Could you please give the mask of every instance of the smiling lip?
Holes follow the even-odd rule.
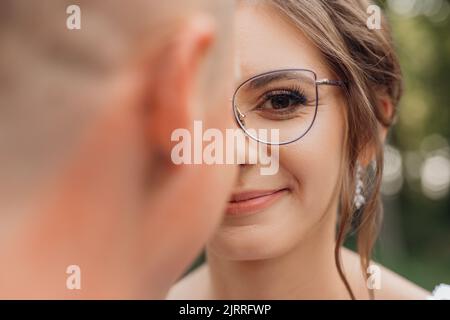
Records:
[[[233,194],[229,202],[226,211],[227,215],[234,215],[249,214],[258,212],[264,210],[270,206],[285,194],[289,190],[286,188],[281,189],[273,190],[268,190],[252,191]]]

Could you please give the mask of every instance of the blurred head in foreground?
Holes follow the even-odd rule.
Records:
[[[5,0],[0,3],[0,260],[1,297],[163,297],[168,287],[181,273],[195,256],[220,220],[234,176],[234,167],[213,165],[174,166],[171,160],[171,134],[175,128],[191,128],[194,119],[202,119],[204,127],[225,128],[233,122],[228,105],[233,70],[230,58],[232,2],[199,0],[169,1],[76,1],[81,13],[81,29],[67,29],[68,7],[74,2],[51,0],[35,2]],[[81,271],[81,290],[68,290],[66,267],[77,264]],[[222,191],[215,194],[212,185]]]

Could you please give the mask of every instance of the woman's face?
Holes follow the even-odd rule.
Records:
[[[319,86],[319,99],[317,116],[312,127],[306,135],[298,141],[284,146],[280,146],[279,155],[279,171],[274,175],[261,175],[259,166],[251,164],[241,165],[239,180],[233,191],[237,203],[232,204],[220,227],[208,245],[208,250],[214,254],[232,260],[249,260],[273,258],[292,249],[307,237],[312,240],[316,236],[333,241],[339,189],[339,184],[344,144],[345,126],[345,104],[340,93],[339,87]],[[236,35],[237,44],[236,61],[237,85],[251,77],[269,71],[292,68],[310,69],[316,72],[318,79],[328,78],[335,79],[323,62],[320,52],[296,29],[269,7],[256,5],[240,5],[237,9]],[[284,190],[271,195],[245,201],[254,190],[258,194],[277,190]]]

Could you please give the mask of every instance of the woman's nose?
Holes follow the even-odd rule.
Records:
[[[237,157],[237,164],[243,166],[248,166],[253,165],[258,163],[258,157],[259,159],[258,150],[258,142],[251,138],[246,134],[245,134],[243,130],[239,128],[239,133],[237,134],[238,138],[236,140],[235,146],[235,150]]]

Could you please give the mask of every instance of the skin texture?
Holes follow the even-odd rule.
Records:
[[[172,45],[161,50],[151,48],[139,58],[121,62],[122,68],[105,80],[103,106],[83,132],[71,155],[51,177],[35,187],[35,201],[29,203],[26,215],[7,228],[9,233],[3,233],[0,249],[0,298],[42,299],[53,298],[123,298],[164,298],[171,284],[176,280],[195,257],[220,221],[236,172],[236,166],[174,166],[170,158],[171,145],[170,134],[174,128],[191,128],[194,119],[202,119],[205,127],[221,129],[231,126],[233,120],[229,111],[229,97],[232,79],[232,73],[223,72],[217,85],[204,86],[205,75],[212,66],[210,59],[222,70],[231,70],[231,58],[212,56],[211,52],[215,46],[231,51],[231,38],[218,39],[217,19],[228,19],[222,26],[229,26],[230,17],[214,16],[193,7],[180,23],[179,28],[165,39]],[[81,268],[81,290],[67,290],[66,285],[66,267],[74,264]],[[213,186],[224,191],[204,197]]]
[[[175,299],[193,298],[208,299],[348,299],[349,295],[339,277],[334,260],[334,236],[338,203],[339,184],[346,130],[345,111],[348,107],[337,87],[319,86],[320,99],[317,118],[311,130],[299,141],[280,148],[280,171],[274,176],[260,176],[258,165],[241,164],[238,181],[233,191],[237,193],[250,190],[289,188],[289,192],[265,210],[252,215],[237,217],[227,216],[207,246],[207,263],[173,287],[169,297]],[[237,84],[255,75],[268,71],[290,68],[302,68],[314,70],[320,79],[324,78],[335,79],[326,66],[319,52],[303,34],[284,21],[275,11],[265,6],[253,6],[241,4],[237,11],[237,27],[235,33],[237,41],[236,60]],[[381,289],[375,292],[375,298],[400,299],[425,298],[428,292],[381,267]],[[344,248],[342,253],[344,269],[358,300],[369,298],[357,254]],[[386,132],[380,129],[380,135],[384,139]],[[384,102],[386,108],[392,107]]]

